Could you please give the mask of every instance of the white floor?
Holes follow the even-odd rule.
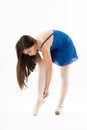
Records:
[[[51,130],[49,129],[54,130],[62,130],[66,129],[70,130],[74,130],[78,129],[83,130],[87,130],[87,113],[71,113],[65,112],[67,113],[62,113],[64,114],[60,116],[56,116],[52,113],[48,114],[49,113],[40,113],[40,115],[36,116],[32,116],[32,115],[28,113],[24,114],[8,114],[0,115],[0,130]]]

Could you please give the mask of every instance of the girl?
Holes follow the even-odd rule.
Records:
[[[33,111],[33,115],[37,115],[40,107],[45,101],[45,98],[48,96],[49,92],[49,88],[52,75],[52,63],[54,63],[60,66],[61,71],[62,87],[60,99],[57,107],[55,111],[56,116],[57,115],[61,114],[64,101],[67,92],[68,84],[68,72],[70,64],[78,59],[77,53],[74,45],[70,37],[65,33],[61,31],[57,30],[49,30],[40,34],[35,38],[32,37],[28,35],[24,35],[20,38],[16,44],[17,58],[18,58],[17,67],[17,80],[19,85],[21,89],[25,86],[26,86],[26,83],[31,72],[33,72],[35,68],[36,64],[38,64],[39,68],[38,87],[38,95],[36,103]],[[43,53],[42,54],[42,57],[41,57],[39,52]]]

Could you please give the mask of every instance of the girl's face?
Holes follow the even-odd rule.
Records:
[[[30,55],[28,56],[33,56],[37,54],[36,46],[34,44],[32,47],[25,49],[24,49],[23,53],[26,54]]]

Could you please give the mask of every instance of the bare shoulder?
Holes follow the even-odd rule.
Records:
[[[51,34],[53,33],[53,30],[47,30],[49,31],[45,31],[39,34],[36,38],[36,39],[40,41],[40,44],[42,44],[45,39]],[[43,48],[45,48],[46,46],[46,48],[51,46],[52,45],[53,37],[52,37],[46,42],[48,43],[44,45]]]
[[[38,35],[37,35],[36,39],[42,39],[43,40],[54,31],[52,30],[49,30],[42,32]]]

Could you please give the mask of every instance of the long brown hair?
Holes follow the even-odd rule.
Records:
[[[36,40],[30,36],[26,35],[23,35],[18,41],[16,44],[16,50],[18,61],[17,62],[16,69],[17,79],[19,86],[21,89],[24,88],[25,85],[27,88],[26,82],[28,81],[28,77],[30,74],[30,73],[34,71],[36,64],[36,56],[30,56],[26,54],[26,56],[23,52],[23,50],[33,46],[35,43],[36,45]]]

